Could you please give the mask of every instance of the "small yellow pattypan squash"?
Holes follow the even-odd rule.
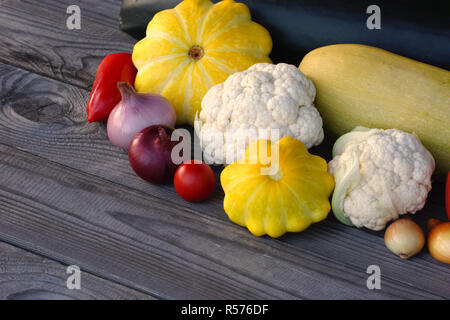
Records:
[[[259,140],[250,145],[242,159],[228,166],[222,171],[220,179],[225,194],[224,209],[231,221],[239,225],[247,227],[251,233],[257,236],[267,234],[272,237],[278,237],[287,232],[299,232],[307,228],[310,224],[318,222],[326,218],[330,210],[329,197],[334,187],[334,179],[327,171],[327,162],[320,157],[310,154],[302,142],[290,137],[284,137],[276,143],[265,140]]]
[[[269,33],[265,28],[251,20],[251,16],[247,6],[232,0],[225,0],[215,4],[208,0],[184,0],[174,8],[158,12],[148,24],[145,37],[135,45],[132,56],[133,62],[138,70],[135,82],[135,87],[138,92],[151,92],[163,95],[171,102],[177,113],[177,124],[188,123],[193,125],[196,112],[200,110],[202,99],[208,89],[214,85],[225,81],[230,74],[245,70],[256,63],[265,62],[271,62],[268,56],[272,48],[272,41]]]

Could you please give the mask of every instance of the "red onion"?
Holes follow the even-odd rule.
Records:
[[[136,134],[131,143],[129,149],[129,158],[131,166],[138,176],[145,180],[155,184],[158,184],[173,181],[173,177],[178,166],[174,164],[171,158],[172,149],[179,141],[171,141],[171,135],[174,129],[166,126],[160,126],[158,125],[149,127]]]
[[[137,93],[131,85],[126,82],[119,82],[117,86],[123,98],[114,108],[108,118],[107,127],[108,136],[112,144],[127,150],[131,141],[138,132],[147,127],[154,125],[165,125],[173,127],[175,125],[176,117],[175,110],[167,99],[160,95],[149,93]]]

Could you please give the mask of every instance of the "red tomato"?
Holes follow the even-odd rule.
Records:
[[[449,220],[450,220],[450,170],[447,177],[446,188],[446,209]]]
[[[186,162],[179,166],[175,173],[174,180],[174,186],[177,193],[185,200],[192,202],[196,202],[204,200],[210,196],[215,189],[216,183],[216,178],[214,173],[210,166],[202,162],[198,164],[192,160],[187,162]]]

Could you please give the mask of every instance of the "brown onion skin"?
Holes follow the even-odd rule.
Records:
[[[406,217],[397,220],[390,224],[386,230],[384,238],[386,247],[392,252],[403,259],[408,259],[417,254],[423,249],[425,243],[425,239],[423,231],[410,217]]]
[[[450,264],[450,222],[443,222],[432,228],[429,234],[428,239],[428,248],[431,255],[437,260],[446,264]]]
[[[168,183],[173,181],[173,177],[178,166],[174,164],[171,158],[171,152],[173,148],[178,142],[169,140],[174,129],[170,127],[162,125],[155,125],[144,129],[135,135],[131,143],[129,149],[129,159],[131,166],[137,175],[143,179],[151,183],[156,184]]]
[[[427,220],[427,225],[428,231],[431,231],[433,228],[441,223],[443,223],[439,220],[434,218],[431,218]]]

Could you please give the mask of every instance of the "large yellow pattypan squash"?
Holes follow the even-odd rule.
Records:
[[[196,112],[200,110],[202,98],[209,88],[216,84],[223,82],[230,74],[244,70],[256,63],[265,62],[271,62],[268,56],[271,52],[272,42],[270,35],[265,28],[251,20],[250,12],[246,5],[230,0],[225,0],[215,4],[208,0],[184,0],[174,8],[158,12],[149,23],[146,32],[146,37],[137,43],[134,48],[132,58],[138,71],[135,83],[136,90],[140,92],[150,92],[162,94],[171,102],[177,113],[177,124],[189,123],[193,124]]]
[[[225,193],[224,209],[231,221],[248,228],[250,232],[257,236],[267,234],[272,237],[278,237],[287,232],[299,232],[305,229],[312,223],[318,222],[326,218],[330,210],[329,197],[334,187],[334,179],[327,171],[327,162],[320,157],[310,154],[302,142],[290,137],[284,137],[275,144],[267,140],[258,140],[249,147],[242,159],[226,167],[221,174],[221,183]]]

